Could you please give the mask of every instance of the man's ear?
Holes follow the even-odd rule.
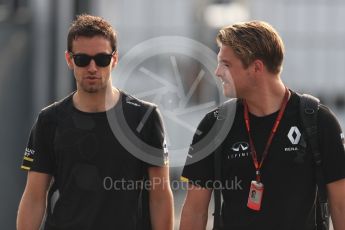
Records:
[[[261,74],[263,72],[265,67],[263,61],[259,59],[255,59],[257,60],[254,60],[252,64],[253,66],[254,73]]]
[[[261,81],[263,73],[265,68],[264,64],[262,60],[256,59],[250,64],[249,69],[250,69],[251,81],[250,81],[253,86],[256,86]]]
[[[72,58],[71,53],[67,51],[65,51],[65,59],[68,66],[70,70],[73,70],[74,68],[74,64]]]
[[[118,51],[116,51],[113,55],[113,60],[111,68],[112,66],[112,68],[116,67],[116,66],[118,62]]]

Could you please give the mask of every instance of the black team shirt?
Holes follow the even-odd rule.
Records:
[[[53,183],[49,191],[46,223],[44,229],[48,230],[105,229],[138,229],[138,204],[143,178],[148,168],[156,166],[140,160],[126,150],[114,135],[108,121],[106,112],[88,113],[82,112],[73,107],[72,95],[59,102],[58,106],[50,106],[42,110],[32,129],[22,165],[23,169],[49,174],[53,176]],[[120,100],[113,109],[115,114],[123,113],[128,125],[134,133],[142,117],[149,109],[150,112],[137,136],[147,144],[160,150],[160,156],[154,156],[161,159],[160,166],[164,165],[166,154],[164,150],[164,134],[160,115],[154,105],[141,101],[121,92]]]
[[[301,98],[293,91],[282,119],[261,170],[262,180],[264,187],[262,206],[259,212],[251,210],[247,206],[250,184],[255,178],[255,170],[250,151],[248,135],[245,125],[243,113],[243,105],[241,101],[237,101],[237,109],[233,125],[223,144],[222,153],[222,182],[227,189],[222,190],[224,201],[222,209],[223,217],[226,229],[237,230],[313,230],[315,219],[314,212],[315,188],[316,184],[315,180],[312,154],[307,146],[303,128],[300,120],[299,103]],[[319,141],[323,164],[323,170],[326,182],[328,183],[345,178],[345,163],[344,136],[334,115],[326,106],[321,106],[318,115]],[[191,182],[203,187],[211,188],[214,180],[214,153],[196,163],[185,165],[182,176]],[[277,112],[267,116],[259,117],[250,114],[251,132],[258,156],[259,162],[268,137],[278,113]],[[215,121],[214,110],[206,115],[197,128],[204,133],[210,130]],[[201,140],[206,134],[200,136],[194,135],[193,144]],[[188,154],[193,155],[193,150]]]

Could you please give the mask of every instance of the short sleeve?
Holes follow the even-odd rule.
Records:
[[[344,138],[344,134],[342,131],[338,121],[333,112],[321,105],[319,115],[319,137],[320,149],[323,159],[323,167],[325,178],[326,183],[330,183],[345,178],[345,159]]]
[[[165,137],[164,125],[163,124],[161,115],[159,109],[156,107],[151,107],[152,111],[150,112],[146,122],[144,122],[143,131],[142,129],[141,135],[143,139],[144,142],[148,145],[154,148],[160,150],[150,154],[155,154],[154,158],[155,157],[158,158],[159,164],[157,165],[148,165],[149,167],[152,166],[164,166],[168,164],[168,151],[166,146]]]
[[[53,145],[54,131],[55,127],[54,122],[49,119],[45,116],[43,112],[41,112],[34,124],[31,130],[28,142],[25,151],[21,167],[22,169],[27,170],[35,171],[49,174],[53,174],[53,168],[54,164],[53,155]]]
[[[208,184],[214,180],[214,154],[212,153],[197,162],[191,163],[192,159],[199,153],[196,149],[191,146],[195,145],[205,137],[211,129],[215,121],[213,114],[209,112],[202,120],[199,124],[197,130],[194,135],[192,143],[187,156],[186,163],[183,169],[181,177],[182,181],[191,183],[192,184],[206,188],[210,188],[213,187]],[[197,131],[199,131],[200,135]]]

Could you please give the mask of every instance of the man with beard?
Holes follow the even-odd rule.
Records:
[[[152,229],[173,229],[173,200],[169,182],[169,174],[164,137],[164,131],[159,112],[155,105],[136,99],[112,86],[111,79],[111,72],[118,62],[117,42],[116,33],[108,22],[99,17],[88,15],[79,15],[69,29],[65,56],[68,66],[74,73],[77,89],[64,99],[45,108],[41,111],[32,129],[21,168],[28,170],[27,183],[20,203],[17,220],[17,230],[31,229],[38,230],[42,224],[46,230],[55,229]],[[157,150],[155,154],[155,164],[136,157],[134,153],[127,150],[126,145],[114,133],[109,116],[117,118],[123,116],[124,121],[139,140]],[[45,223],[41,223],[45,214]],[[118,124],[114,129],[121,129]]]

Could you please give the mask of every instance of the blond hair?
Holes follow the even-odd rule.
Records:
[[[277,74],[281,72],[284,55],[284,45],[282,39],[274,28],[270,24],[260,21],[250,21],[248,22],[240,23],[222,28],[217,35],[216,39],[219,46],[223,45],[228,46],[233,49],[234,52],[242,62],[245,68],[246,68],[256,59],[263,61],[268,71],[272,73]]]

